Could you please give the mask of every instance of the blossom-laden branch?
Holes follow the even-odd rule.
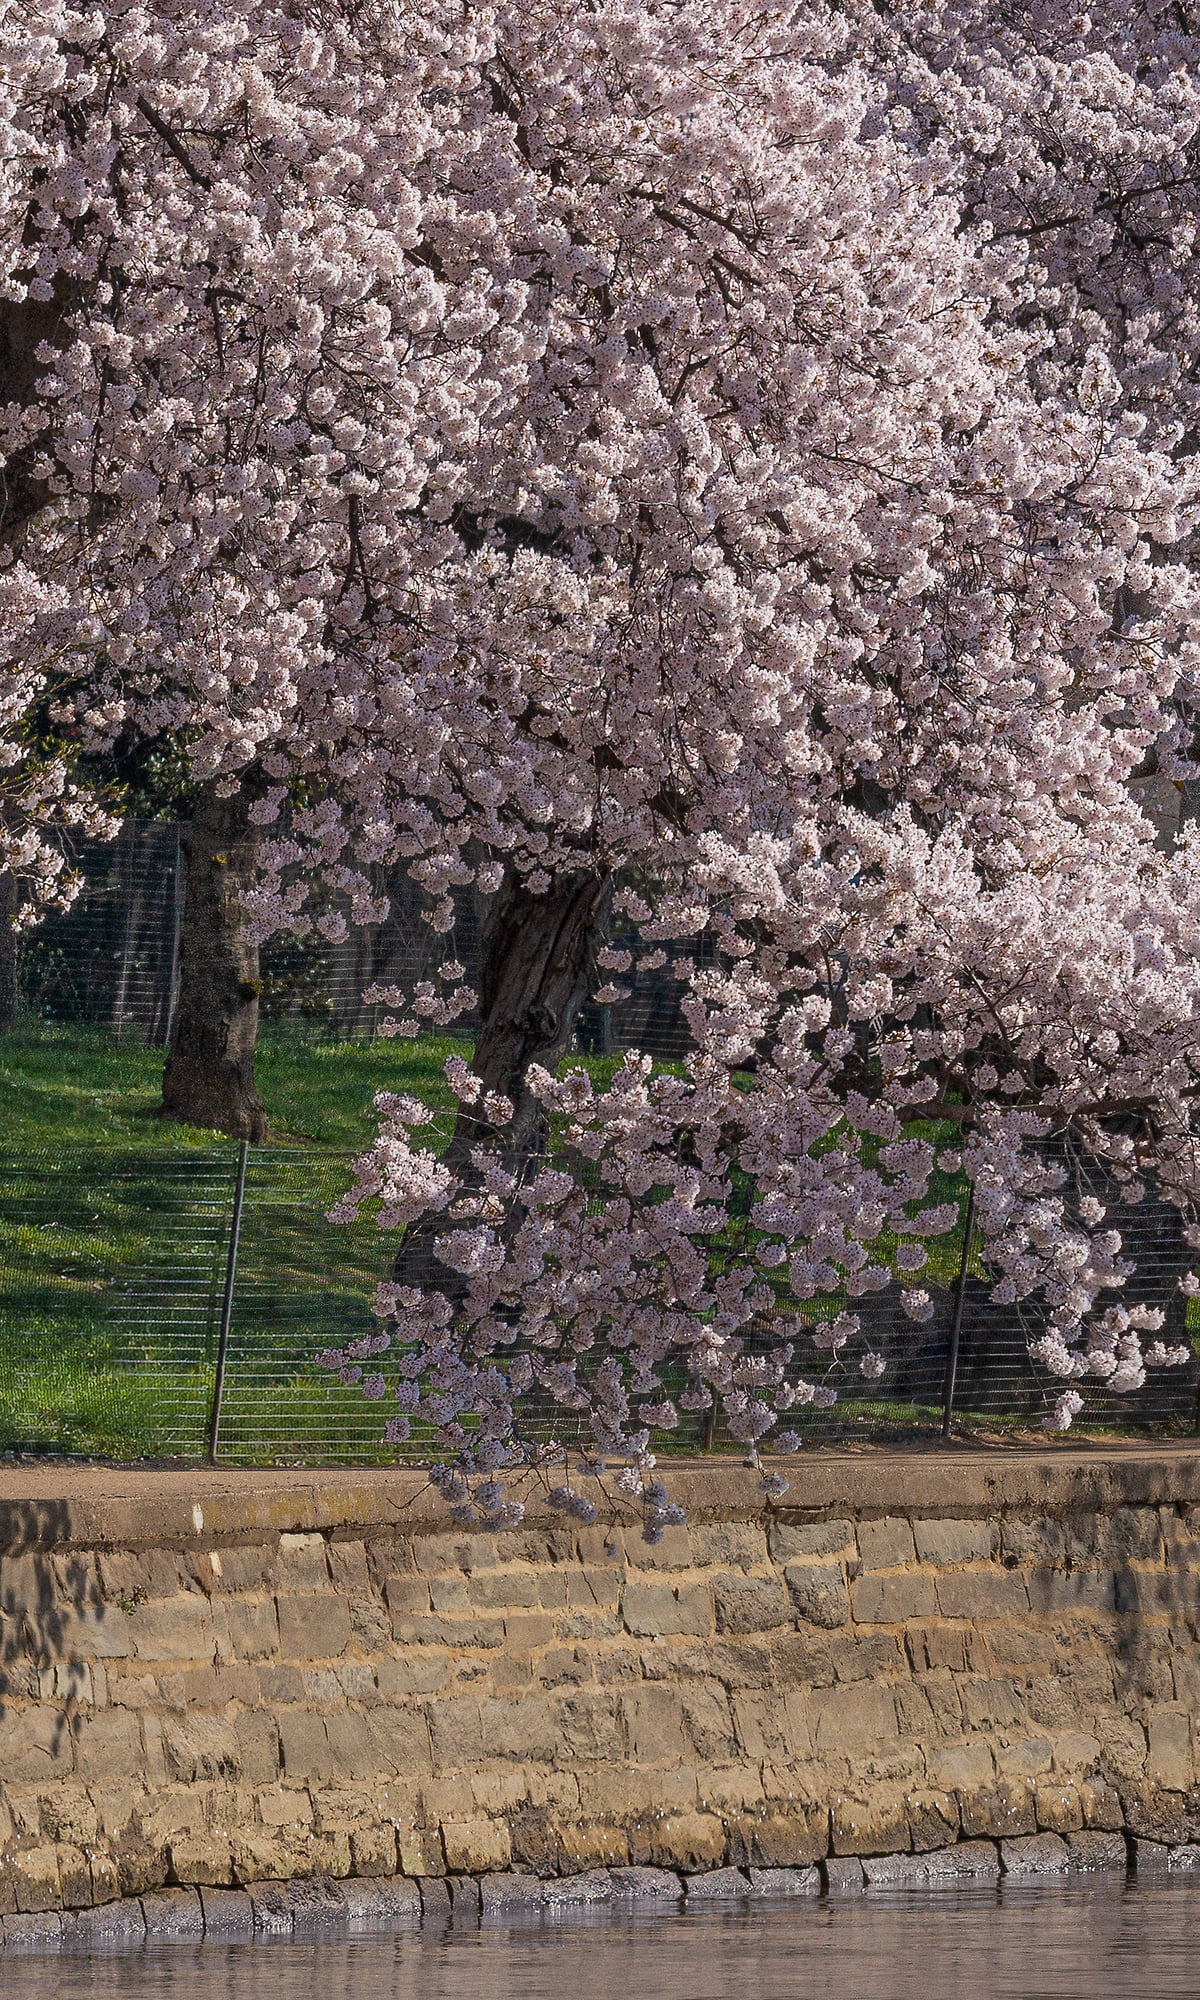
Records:
[[[750,1450],[812,1389],[793,1362],[822,1296],[849,1292],[820,1335],[839,1366],[855,1350],[854,1302],[906,1272],[958,1218],[934,1180],[939,1151],[961,1152],[999,1285],[1043,1304],[1042,1362],[1122,1389],[1160,1359],[1144,1309],[1101,1299],[1130,1281],[1109,1212],[1146,1175],[1185,1213],[1198,1197],[1192,1150],[1197,931],[1193,844],[1142,811],[1145,773],[1190,781],[1197,739],[1197,38],[1158,5],[859,4],[777,13],[734,0],[295,8],[253,0],[82,8],[41,0],[2,50],[4,307],[36,340],[10,339],[0,441],[17,506],[1,566],[4,756],[48,694],[65,688],[62,730],[97,746],[129,727],[178,737],[202,779],[265,771],[264,824],[294,805],[252,903],[256,931],[309,928],[304,872],[372,915],[367,866],[406,860],[447,936],[466,885],[550,908],[574,884],[625,884],[625,912],[688,979],[696,1053],[678,1076],[630,1058],[600,1092],[531,1065],[515,1082],[486,1051],[554,1047],[563,1023],[488,1020],[480,1045],[478,1146],[465,1116],[444,1162],[414,1141],[419,1111],[390,1101],[358,1187],[433,1246],[443,1277],[384,1299],[402,1398],[392,1436],[417,1412],[461,1462],[447,1478],[492,1480],[512,1448],[514,1396],[535,1394],[593,1423],[596,1449],[644,1474],[651,1433],[715,1397]],[[401,1033],[469,1006],[463,975],[446,970],[398,1014]],[[504,1106],[566,1149],[525,1166],[503,1138]],[[1059,1137],[1077,1162],[1059,1185],[1046,1148]],[[38,792],[28,822],[51,829],[55,799]],[[539,985],[571,983],[549,950]],[[929,1293],[902,1282],[918,1324]],[[957,1137],[920,1130],[934,1108]]]

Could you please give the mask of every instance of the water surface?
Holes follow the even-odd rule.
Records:
[[[302,1943],[293,1940],[155,1946],[113,1954],[0,1955],[2,2000],[739,2000],[1010,2000],[1196,2000],[1200,1990],[1200,1883],[1184,1881],[1140,1888],[1114,1878],[1058,1886],[864,1895],[835,1901],[794,1901],[709,1911],[573,1912],[555,1919]]]

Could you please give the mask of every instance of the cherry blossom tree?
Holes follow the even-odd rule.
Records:
[[[372,913],[364,863],[406,857],[448,939],[440,978],[396,1002],[399,1033],[454,1019],[470,1002],[452,946],[452,889],[473,879],[494,896],[474,1060],[449,1068],[460,1111],[438,1154],[422,1106],[390,1099],[345,1211],[370,1195],[407,1238],[370,1353],[401,1352],[362,1378],[370,1397],[399,1393],[398,1442],[417,1413],[454,1457],[444,1484],[466,1519],[510,1520],[515,1401],[529,1388],[591,1421],[595,1443],[643,1491],[652,1433],[716,1398],[752,1450],[789,1406],[833,1392],[796,1371],[812,1335],[799,1307],[845,1285],[851,1308],[817,1327],[818,1353],[855,1353],[854,1299],[892,1280],[880,1236],[903,1235],[908,1310],[922,1318],[921,1243],[958,1227],[957,1206],[931,1198],[937,1154],[962,1160],[1003,1287],[1045,1301],[1045,1365],[1129,1388],[1159,1353],[1153,1310],[1119,1304],[1125,1265],[1095,1187],[1151,1174],[1185,1209],[1193,1199],[1194,843],[1163,851],[1134,791],[1145,771],[1190,772],[1195,680],[1194,451],[1160,356],[1175,353],[1170,284],[1191,255],[1183,224],[1142,271],[1122,248],[1102,291],[1138,287],[1151,358],[1134,367],[1120,344],[1131,305],[1097,306],[1081,276],[1104,204],[1069,243],[1024,201],[1055,94],[1074,108],[1069,58],[1052,88],[1032,57],[1027,89],[983,11],[943,9],[926,46],[897,9],[761,11],[736,0],[448,7],[69,7],[41,2],[36,32],[5,49],[7,311],[42,372],[8,396],[3,443],[28,492],[0,579],[8,614],[12,739],[36,697],[101,743],[131,720],[187,739],[197,775],[226,789],[261,771],[260,824],[300,797],[252,900],[259,930],[309,924],[297,863]],[[695,1053],[677,1076],[630,1056],[605,1091],[557,1072],[583,997],[619,993],[625,955],[604,940],[613,899],[688,980]],[[1157,107],[1144,172],[1189,158],[1198,115],[1159,57],[1119,90],[1081,62],[1092,106],[1062,174],[1079,182]],[[752,1226],[734,1262],[723,1251],[735,1189],[750,1190]],[[1040,1142],[1067,1131],[1083,1166],[1061,1186]],[[1005,183],[991,169],[1024,119],[1032,136]],[[1055,237],[1069,281],[1030,248]],[[649,1533],[669,1503],[647,1484]]]

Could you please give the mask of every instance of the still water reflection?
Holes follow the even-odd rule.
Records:
[[[35,1957],[7,1951],[0,1960],[2,2000],[264,2000],[442,2000],[737,2000],[1011,2000],[1195,2000],[1200,1991],[1200,1884],[1183,1882],[1140,1888],[1096,1881],[1085,1885],[886,1897],[881,1894],[833,1903],[763,1905],[702,1913],[656,1913],[627,1918],[605,1913],[519,1927],[500,1925],[325,1942],[157,1947],[132,1954]]]

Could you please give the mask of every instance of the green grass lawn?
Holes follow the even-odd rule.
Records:
[[[114,1047],[104,1034],[84,1027],[23,1028],[0,1037],[0,1152],[117,1143],[131,1147],[209,1147],[228,1144],[222,1135],[162,1120],[158,1113],[164,1052],[132,1046]],[[368,1143],[374,1128],[373,1097],[376,1090],[406,1091],[447,1109],[451,1102],[441,1066],[451,1052],[470,1053],[470,1043],[444,1038],[344,1043],[302,1040],[267,1034],[261,1039],[255,1066],[258,1084],[276,1143],[358,1150]]]
[[[112,1044],[92,1030],[57,1027],[0,1036],[0,1077],[5,1113],[0,1139],[0,1449],[43,1449],[120,1458],[202,1455],[211,1403],[237,1149],[225,1136],[161,1121],[157,1112],[163,1053]],[[369,1463],[396,1456],[379,1442],[386,1412],[314,1365],[314,1354],[371,1329],[370,1292],[389,1272],[394,1243],[366,1214],[349,1226],[328,1221],[328,1211],[349,1182],[352,1158],[371,1141],[376,1090],[406,1091],[448,1111],[452,1104],[441,1067],[450,1052],[469,1053],[469,1043],[448,1039],[340,1044],[267,1035],[260,1045],[257,1073],[274,1143],[251,1151],[221,1434],[222,1456],[248,1463]],[[922,1385],[920,1404],[892,1402],[886,1378],[875,1391],[849,1393],[834,1415],[806,1411],[795,1427],[815,1437],[877,1433],[882,1425],[919,1433],[936,1425],[937,1384]],[[924,1281],[945,1288],[957,1277],[961,1239],[933,1243]],[[718,1252],[734,1258],[755,1233],[735,1218]],[[694,1447],[700,1425],[662,1441],[664,1450]],[[961,1198],[962,1186],[942,1176],[937,1199]],[[837,1309],[842,1300],[810,1300],[808,1317]],[[599,1081],[615,1066],[611,1058],[586,1060]],[[890,1235],[877,1246],[885,1262],[896,1247]]]
[[[0,1035],[0,1449],[45,1449],[115,1457],[197,1455],[203,1450],[212,1392],[237,1148],[226,1136],[160,1119],[161,1051],[113,1044],[94,1029],[54,1026]],[[250,1462],[378,1462],[395,1456],[379,1444],[385,1414],[313,1364],[314,1353],[373,1329],[370,1293],[389,1272],[394,1243],[366,1214],[354,1224],[331,1223],[326,1213],[349,1183],[352,1159],[374,1136],[376,1091],[406,1091],[445,1111],[453,1108],[442,1067],[450,1052],[470,1054],[470,1043],[448,1038],[337,1044],[268,1033],[260,1041],[255,1072],[272,1127],[272,1143],[251,1150],[221,1429],[222,1455]],[[611,1061],[588,1061],[594,1072],[612,1071]]]

